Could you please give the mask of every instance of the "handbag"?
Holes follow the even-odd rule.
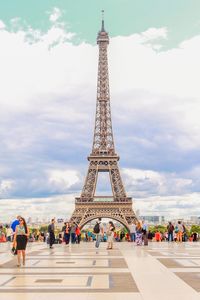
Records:
[[[109,230],[106,232],[107,236],[111,236],[112,235],[112,231],[110,230]]]
[[[13,241],[13,245],[11,251],[11,252],[13,255],[17,255],[17,244],[15,240]]]
[[[11,252],[13,255],[17,255],[17,248],[16,248],[13,246],[11,250]]]

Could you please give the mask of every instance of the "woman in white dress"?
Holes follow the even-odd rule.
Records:
[[[108,236],[107,243],[108,241],[107,249],[113,249],[114,233],[115,227],[112,221],[109,221],[107,230],[106,234],[107,232],[107,238]]]

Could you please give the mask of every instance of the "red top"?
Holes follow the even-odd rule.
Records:
[[[81,233],[80,229],[81,228],[77,227],[75,233],[77,234],[75,235],[80,235]]]

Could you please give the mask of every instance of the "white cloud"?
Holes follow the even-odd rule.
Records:
[[[125,185],[129,193],[134,197],[141,197],[139,198],[148,197],[154,195],[168,196],[169,195],[183,195],[187,192],[192,190],[193,180],[190,178],[180,177],[180,174],[159,172],[148,170],[122,168],[122,173],[125,179]]]
[[[167,39],[167,28],[149,28],[149,29],[141,33],[141,35],[142,39],[146,42],[149,41],[153,41],[159,39]]]
[[[191,171],[189,175],[184,175],[174,166],[174,171],[165,172],[164,168],[173,154],[175,162],[191,151],[198,151],[200,144],[200,100],[199,78],[200,66],[199,56],[200,46],[200,35],[184,42],[178,48],[160,52],[154,49],[160,47],[161,40],[167,38],[167,28],[151,28],[145,32],[127,37],[119,37],[111,38],[109,48],[109,64],[112,112],[114,127],[119,130],[124,129],[118,141],[125,150],[124,157],[131,164],[137,164],[139,157],[141,165],[145,162],[154,165],[146,170],[141,170],[143,166],[135,166],[132,170],[125,170],[124,176],[128,185],[128,190],[138,197],[146,197],[150,194],[168,196],[172,193],[182,195],[191,191],[195,176],[192,170],[193,166],[187,165],[187,157],[184,162],[185,172]],[[21,29],[15,32],[10,32],[1,26],[0,35],[1,50],[0,63],[0,77],[1,87],[0,91],[1,119],[0,135],[1,141],[1,159],[2,169],[10,163],[14,169],[19,166],[20,181],[24,171],[34,167],[29,163],[33,157],[37,157],[39,161],[74,159],[73,163],[79,164],[77,157],[82,154],[76,152],[90,149],[92,136],[95,108],[98,47],[84,43],[77,45],[72,44],[73,33],[65,31],[57,21],[61,15],[60,11],[54,10],[50,18],[53,23],[51,29],[44,34],[29,28],[26,32]],[[38,180],[36,171],[24,180],[28,180],[36,190],[43,186],[53,186],[51,191],[64,192],[78,182],[82,175],[70,165],[68,171],[55,166],[54,171],[49,165],[44,163],[45,168],[40,167],[47,176]],[[152,153],[156,153],[156,159],[152,161]],[[163,156],[163,148],[165,148],[168,155]],[[157,167],[158,158],[163,162]],[[71,152],[69,156],[65,152],[69,148]],[[50,154],[52,145],[54,153]],[[137,160],[134,154],[138,153]],[[15,20],[16,25],[20,20]],[[129,153],[133,149],[135,153]],[[197,178],[195,186],[197,190]],[[3,179],[4,174],[0,172]]]
[[[91,82],[91,75],[94,71],[92,67],[89,63],[95,56],[95,48],[85,44],[78,46],[74,46],[67,42],[74,34],[66,32],[60,27],[53,26],[46,34],[42,35],[37,32],[37,41],[31,44],[27,36],[27,32],[19,31],[11,33],[5,30],[0,31],[1,50],[0,65],[1,63],[0,78],[1,82],[0,103],[3,107],[1,113],[5,114],[8,110],[16,112],[33,111],[38,105],[39,101],[41,106],[46,103],[45,100],[48,94],[48,101],[52,96],[61,95],[74,95],[77,87],[76,83],[77,81],[80,89],[80,85],[87,87]],[[81,64],[83,67],[82,72],[80,69]],[[83,76],[83,69],[85,70],[85,76]]]
[[[130,176],[132,180],[148,180],[155,181],[161,184],[162,184],[163,180],[163,176],[159,173],[154,171],[148,170],[130,169],[124,169],[123,171],[126,175]]]
[[[112,39],[109,48],[110,82],[111,91],[114,96],[128,91],[127,99],[119,104],[134,110],[148,110],[163,114],[163,106],[165,106],[165,114],[171,115],[171,118],[176,118],[175,125],[180,127],[183,133],[177,141],[181,148],[184,143],[187,147],[199,146],[200,123],[198,113],[200,105],[198,100],[200,93],[198,80],[200,68],[197,51],[200,47],[200,36],[182,43],[179,48],[161,52],[154,51],[155,44],[150,48],[143,43],[143,36],[166,37],[167,28],[151,28],[145,32],[127,37],[117,37]],[[1,66],[0,79],[3,84],[0,93],[1,104],[5,106],[4,115],[6,107],[15,110],[32,110],[38,104],[36,99],[41,98],[40,104],[44,103],[44,95],[74,95],[90,89],[95,99],[95,90],[98,52],[96,47],[84,43],[78,46],[67,43],[72,37],[74,33],[66,32],[58,26],[53,25],[51,29],[43,35],[36,31],[37,42],[30,44],[26,39],[27,33],[22,31],[11,33],[5,30],[0,32],[1,48],[1,54],[0,62]],[[132,100],[131,95],[133,91],[141,90],[153,93],[150,100],[147,93],[146,99],[136,99]],[[189,140],[188,135],[191,130],[195,133]],[[11,68],[7,66],[8,60]]]
[[[70,218],[75,206],[74,205],[74,195],[61,195],[56,197],[40,198],[30,198],[26,199],[22,198],[1,200],[1,211],[0,222],[10,222],[17,217],[15,215],[21,215],[27,219],[31,216],[33,220],[39,219],[41,222],[44,218],[46,221],[50,221],[54,217],[58,218],[60,217],[66,219]]]
[[[13,17],[10,21],[13,27],[16,27],[17,26],[18,28],[22,20],[20,19],[22,18],[16,17],[14,19]]]
[[[162,215],[166,217],[168,218],[166,219],[183,218],[190,218],[190,216],[199,216],[200,214],[200,208],[199,204],[200,200],[200,193],[193,193],[189,194],[185,194],[180,196],[162,196],[164,197],[158,196],[148,197],[140,199],[135,199],[134,202],[134,207],[140,211],[140,215]]]
[[[111,96],[124,112],[124,115],[136,112],[139,119],[144,112],[151,114],[153,118],[160,116],[165,117],[167,122],[176,128],[174,134],[178,133],[175,139],[178,147],[188,150],[200,147],[200,120],[198,114],[200,107],[199,97],[200,93],[198,80],[200,67],[198,57],[200,46],[200,35],[182,43],[179,48],[161,52],[155,52],[153,43],[151,48],[143,43],[143,36],[166,37],[167,28],[150,29],[145,32],[127,37],[117,37],[112,39],[109,48],[109,55]],[[27,32],[19,31],[11,33],[2,29],[0,33],[1,46],[0,71],[1,89],[0,94],[1,112],[5,115],[9,111],[34,111],[39,104],[42,112],[43,106],[47,110],[47,101],[54,96],[64,96],[79,97],[82,105],[75,107],[75,103],[70,103],[68,118],[75,120],[73,114],[83,115],[84,104],[90,99],[90,105],[95,99],[96,90],[97,60],[98,56],[97,47],[86,44],[76,45],[70,43],[73,33],[65,32],[63,28],[53,25],[51,29],[45,34],[33,31],[31,36],[37,41],[31,44],[27,39]],[[144,91],[145,97],[133,97],[133,93],[140,90]],[[52,107],[48,107],[51,116],[55,118]],[[125,96],[125,102],[120,100]],[[57,105],[57,110],[61,109]],[[88,97],[89,90],[91,95]]]
[[[0,30],[3,29],[7,28],[6,27],[5,23],[1,20],[0,21]]]
[[[60,9],[56,7],[54,7],[52,12],[49,17],[49,19],[53,24],[55,22],[61,17],[62,13]]]
[[[142,43],[142,34],[135,34],[128,37],[116,37],[111,40],[109,54],[110,52],[111,77],[115,83],[114,87],[120,89],[124,86],[132,89],[133,88],[145,89],[159,93],[164,93],[167,95],[174,95],[184,97],[188,96],[192,98],[200,95],[198,85],[199,67],[200,63],[197,59],[197,52],[200,47],[200,35],[181,44],[180,47],[160,52],[154,51],[153,46],[152,48]]]
[[[0,182],[0,197],[6,197],[7,195],[13,187],[14,185],[14,184],[13,180],[3,180],[1,181]]]
[[[62,28],[55,26],[53,26],[42,38],[43,43],[47,45],[48,45],[49,48],[56,45],[60,43],[63,43],[67,41],[67,40],[71,40],[71,39],[74,35],[75,34],[68,32],[67,34]]]
[[[73,185],[79,182],[79,177],[76,171],[72,170],[65,170],[67,171],[61,170],[50,170],[46,173],[48,173],[48,180],[50,184],[53,188],[59,188],[60,192],[62,190],[64,191],[71,187]]]
[[[77,194],[72,194],[68,195],[61,195],[56,197],[40,198],[30,198],[26,199],[22,198],[18,199],[9,199],[1,200],[1,211],[0,222],[10,222],[18,215],[23,215],[27,220],[30,216],[34,220],[38,219],[41,221],[45,219],[45,221],[50,221],[52,217],[60,218],[64,218],[66,221],[70,218],[75,208],[75,197],[80,196]],[[159,197],[161,196],[146,197],[141,199],[133,198],[133,210],[140,210],[140,215],[163,215],[169,219],[180,218],[188,218],[191,216],[200,216],[200,208],[199,204],[200,198],[200,193],[193,193],[189,194],[185,194],[181,196],[167,196]]]

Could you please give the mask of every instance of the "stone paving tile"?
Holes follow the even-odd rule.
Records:
[[[177,263],[174,259],[168,258],[159,258],[158,261],[162,263],[165,267],[170,268],[179,268],[183,267],[181,264]]]
[[[174,245],[175,249],[166,249],[158,251],[150,250],[147,252],[154,257],[161,263],[166,267],[169,269],[177,276],[196,291],[200,293],[200,252],[198,248],[192,248],[192,246],[196,247],[197,246],[193,244],[191,245],[186,244],[182,245],[184,248],[177,248],[176,244]]]
[[[60,285],[63,280],[62,278],[56,279],[56,275],[53,274],[54,278],[42,279],[42,275],[40,274],[37,275],[37,279],[33,282],[33,276],[31,276],[32,282],[27,285],[29,276],[25,274],[26,278],[25,280],[23,275],[12,276],[1,285],[0,286],[0,294],[3,293],[46,293],[47,291],[51,293],[61,293],[65,292],[70,293],[77,293],[77,291],[83,293],[87,292],[88,293],[112,293],[116,292],[121,293],[138,293],[139,291],[135,282],[131,274],[132,273],[123,273],[123,281],[121,273],[105,273],[100,275],[88,274],[88,277],[90,277],[92,283],[94,276],[108,276],[108,287],[106,288],[90,287],[90,284],[83,289],[82,289],[77,282],[73,289],[69,287],[68,288],[64,285]],[[19,281],[23,283],[23,279],[26,285],[13,285],[11,286],[10,282],[16,279],[21,276],[23,278]],[[79,273],[80,274],[76,274],[76,278],[79,283],[81,278],[81,277],[87,275]],[[45,288],[41,285],[40,287],[39,283],[47,284]],[[97,278],[99,285],[101,285],[101,281]]]
[[[88,256],[96,255],[105,256],[121,256],[121,252],[117,250],[106,251],[104,248],[104,250],[100,250],[90,249],[92,251],[88,251],[86,252],[82,249],[74,249],[71,251],[69,251],[69,248],[67,248],[59,251],[56,248],[56,251],[52,251],[48,249],[46,249],[45,253],[41,253],[42,250],[44,250],[44,249],[35,251],[31,251],[33,252],[27,254],[27,256],[47,256],[45,255],[51,256],[55,256],[53,255],[59,256],[63,256],[67,255],[71,256],[79,256],[79,255],[87,257]]]
[[[27,252],[27,266],[24,268],[16,269],[16,257],[8,256],[8,260],[0,262],[0,299],[3,300],[39,300],[50,300],[55,299],[56,293],[59,299],[65,299],[96,300],[104,298],[121,300],[125,298],[133,300],[137,299],[144,300],[162,300],[170,298],[170,300],[193,300],[200,299],[200,264],[200,244],[187,244],[149,243],[149,247],[137,247],[132,243],[115,243],[115,250],[109,251],[106,250],[106,244],[102,243],[99,249],[95,249],[93,243],[83,243],[80,245],[70,245],[70,248],[63,245],[55,245],[54,249],[50,250],[45,244],[32,245]],[[76,278],[78,283],[74,282],[74,285],[67,284],[66,278]],[[40,260],[44,266],[48,261],[50,266],[44,267],[39,267]],[[167,292],[163,296],[163,286],[168,286]],[[84,259],[85,264],[90,263],[89,267],[80,266]],[[164,279],[164,283],[159,282],[160,278]],[[79,263],[76,267],[74,262]],[[104,262],[108,262],[106,266]]]
[[[59,263],[59,259],[55,259],[52,257],[50,261],[50,263],[55,262],[56,264],[56,269],[62,269],[66,268],[66,267],[66,263],[68,265],[67,267],[74,268],[84,268],[88,267],[93,268],[106,268],[104,267],[111,268],[128,268],[127,264],[123,258],[114,259],[109,257],[106,261],[108,262],[107,266],[103,264],[102,266],[97,264],[102,261],[104,263],[105,259],[100,258],[93,259],[87,258],[83,259],[77,258],[69,261],[68,262],[69,258],[63,258]],[[44,266],[39,263],[41,263],[45,261],[48,263],[49,262],[49,258],[45,257],[47,258],[31,259],[31,265],[29,265],[29,263],[30,259],[28,258],[26,262],[26,266],[22,268],[25,269],[29,268],[34,268],[43,269],[52,267],[54,266]],[[0,269],[4,269],[11,268],[16,269],[18,268],[16,264],[16,259],[13,259],[8,262],[5,263],[0,266]],[[86,264],[84,266],[80,265],[79,261],[84,261]],[[87,267],[87,262],[92,263],[91,267],[89,264]]]
[[[199,265],[195,265],[195,264],[191,262],[191,264],[188,262],[192,260],[181,258],[178,259],[174,258],[176,259],[170,258],[158,258],[158,262],[159,261],[165,266],[168,268],[198,268],[200,267]],[[184,265],[184,261],[189,263],[187,264],[189,265]],[[194,258],[191,259],[194,260]]]
[[[183,272],[175,272],[176,275],[183,280],[190,286],[198,292],[200,293],[200,272],[196,273],[192,272],[181,273]]]
[[[75,247],[66,248],[62,246],[56,246],[53,251],[46,248],[37,249],[29,252],[27,255],[26,266],[22,268],[17,268],[16,263],[16,257],[12,257],[9,261],[0,265],[0,279],[4,278],[5,282],[0,285],[0,293],[15,293],[20,294],[39,293],[43,294],[47,293],[47,285],[48,287],[48,292],[55,293],[77,293],[77,291],[84,293],[99,293],[105,292],[110,294],[115,292],[120,293],[137,293],[139,292],[136,284],[129,270],[126,262],[122,255],[121,251],[117,250],[108,251],[103,247],[97,250],[93,248],[84,249],[84,244],[81,248]],[[67,281],[62,278],[73,278],[75,275],[76,281],[73,288],[66,285]],[[78,282],[80,282],[83,277],[88,279],[87,284],[83,287],[79,286]],[[96,272],[101,269],[105,272]],[[97,278],[104,278],[104,281],[99,279]],[[80,264],[84,262],[84,267]],[[115,268],[117,272],[112,272]],[[70,267],[70,272],[64,272],[69,270]],[[35,270],[31,274],[31,270]],[[80,271],[84,269],[84,273]],[[75,272],[72,270],[78,270]]]

